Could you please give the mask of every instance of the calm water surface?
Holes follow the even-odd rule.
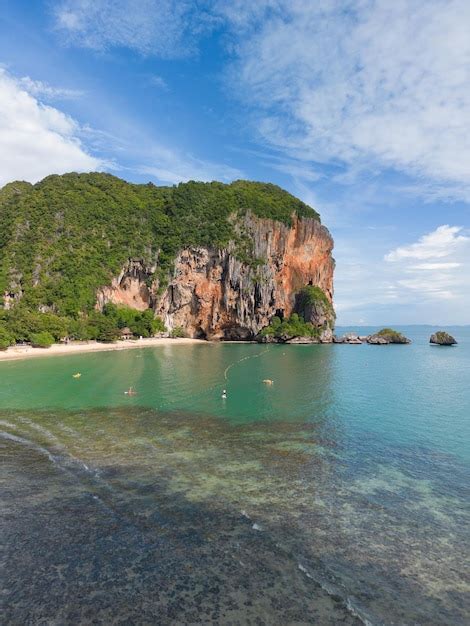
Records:
[[[2,473],[3,619],[6,624],[361,624],[469,624],[469,609],[470,328],[453,329],[460,345],[449,348],[428,345],[430,328],[403,328],[414,343],[408,346],[261,346],[249,344],[174,346],[0,363],[0,400]],[[131,384],[139,393],[131,398],[123,393]],[[274,386],[263,385],[263,379],[273,379]]]

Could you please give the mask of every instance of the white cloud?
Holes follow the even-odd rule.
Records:
[[[457,226],[442,225],[432,232],[421,237],[418,242],[405,246],[399,247],[385,256],[385,260],[390,262],[397,261],[404,259],[415,259],[419,260],[436,259],[449,256],[453,254],[464,245],[468,245],[470,239],[467,235],[459,234],[463,229]]]
[[[462,227],[442,225],[432,232],[423,236],[416,242],[406,246],[400,246],[383,257],[386,262],[392,265],[395,278],[393,287],[400,290],[404,297],[410,297],[418,302],[423,299],[430,303],[436,300],[457,300],[459,308],[463,311],[470,311],[470,237],[463,233]],[[416,264],[416,260],[425,262]]]
[[[405,0],[359,0],[352,2],[341,0],[321,0],[311,3],[300,0],[270,2],[271,11],[266,12],[249,36],[237,41],[238,61],[231,76],[244,98],[259,107],[258,128],[266,141],[300,158],[331,162],[396,169],[424,180],[429,194],[429,182],[438,186],[439,194],[470,196],[470,3],[466,0],[430,0],[418,3]],[[247,3],[246,10],[249,16],[251,3]]]
[[[194,10],[194,3],[189,0],[133,0],[62,0],[55,11],[56,29],[62,33],[66,42],[102,51],[117,47],[124,47],[132,49],[144,55],[156,55],[166,58],[178,58],[195,51],[196,36],[204,26],[205,22]]]
[[[56,108],[42,104],[31,94],[26,91],[22,82],[16,79],[0,68],[0,185],[18,179],[35,182],[52,173],[63,173],[69,171],[79,171],[96,170],[102,163],[86,151],[79,138],[80,127],[75,120]]]
[[[152,75],[149,79],[149,83],[153,86],[158,88],[164,91],[168,91],[168,85],[166,81],[160,76],[156,75]]]
[[[343,181],[364,171],[378,173],[389,168],[404,172],[419,182],[408,186],[409,190],[434,198],[470,198],[470,3],[466,0],[429,0],[425,3],[401,0],[319,0],[312,2],[301,0],[235,0],[229,3],[219,0],[99,0],[61,0],[55,10],[56,27],[68,43],[102,51],[124,46],[144,55],[176,58],[197,52],[197,44],[202,35],[220,27],[231,30],[233,37],[229,50],[237,59],[230,74],[231,82],[238,94],[257,109],[255,126],[265,142],[300,160],[344,166]]]
[[[324,175],[309,165],[302,162],[284,159],[282,159],[277,163],[273,162],[269,165],[274,169],[291,176],[295,180],[309,182],[315,182],[321,179]]]
[[[273,15],[277,13],[283,13],[285,6],[285,0],[258,0],[254,1],[248,0],[230,0],[230,3],[225,0],[209,0],[208,4],[213,14],[218,17],[228,21],[235,28],[242,31],[252,26],[260,20],[265,20],[267,14]]]
[[[444,263],[424,263],[410,266],[409,271],[422,270],[427,271],[431,271],[445,269],[455,269],[461,267],[461,263],[453,262],[448,262]]]
[[[238,169],[225,165],[199,159],[187,154],[181,154],[176,151],[158,148],[154,148],[151,155],[148,158],[148,164],[135,168],[142,174],[147,174],[153,177],[157,182],[165,184],[175,184],[189,180],[206,181],[221,180],[227,182],[243,177],[243,173]]]
[[[50,174],[72,171],[88,171],[105,168],[117,172],[130,172],[148,175],[158,183],[175,184],[189,180],[219,180],[228,181],[243,177],[243,173],[235,168],[196,157],[180,149],[166,146],[148,136],[148,132],[128,120],[121,118],[114,120],[119,127],[118,134],[79,125],[73,118],[56,108],[40,102],[34,95],[42,91],[36,83],[17,79],[0,67],[0,186],[15,179],[35,182]],[[125,163],[130,159],[134,163],[132,167],[110,158],[105,160],[96,158],[89,153],[81,139],[85,139],[87,146],[93,146],[98,153],[112,154]],[[32,87],[33,94],[25,87]]]
[[[19,79],[20,86],[31,95],[51,100],[58,99],[75,99],[80,97],[83,95],[83,91],[79,90],[55,87],[48,84],[42,81],[32,79],[28,76]]]
[[[358,324],[360,319],[370,325],[418,324],[429,323],[440,325],[470,323],[470,233],[459,227],[444,225],[408,244],[396,246],[387,255],[383,252],[392,248],[391,241],[400,235],[400,231],[383,229],[375,230],[373,238],[358,225],[340,229],[342,233],[335,236],[335,255],[337,262],[335,274],[335,301],[339,325]]]

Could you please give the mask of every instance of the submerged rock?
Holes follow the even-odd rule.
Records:
[[[453,336],[444,331],[438,331],[432,334],[430,338],[430,343],[439,345],[443,345],[447,346],[456,345],[457,343]]]

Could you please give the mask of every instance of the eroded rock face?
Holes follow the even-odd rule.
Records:
[[[253,262],[242,262],[237,257],[234,243],[222,250],[198,247],[181,250],[175,261],[173,273],[167,287],[158,295],[158,282],[148,283],[156,268],[146,266],[140,261],[131,261],[109,287],[100,288],[97,304],[100,308],[109,301],[134,307],[141,310],[150,307],[161,317],[170,331],[176,327],[183,327],[189,336],[213,339],[251,340],[276,315],[287,317],[293,312],[296,291],[309,284],[319,286],[331,302],[333,295],[333,279],[334,261],[332,257],[333,241],[327,229],[312,218],[294,219],[291,228],[279,222],[247,215],[239,226],[240,233],[250,239],[253,245]]]
[[[386,345],[390,343],[390,342],[387,338],[380,336],[376,334],[372,334],[374,335],[369,336],[367,340],[367,343],[374,345]]]
[[[107,302],[112,302],[118,305],[128,306],[138,310],[145,310],[154,306],[156,297],[156,287],[151,278],[156,269],[156,265],[148,265],[142,260],[129,260],[117,277],[113,279],[111,285],[102,287],[98,290],[96,307],[101,310]]]

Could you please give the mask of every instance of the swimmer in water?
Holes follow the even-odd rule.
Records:
[[[222,393],[222,399],[226,399],[227,398],[227,394],[225,388]]]

